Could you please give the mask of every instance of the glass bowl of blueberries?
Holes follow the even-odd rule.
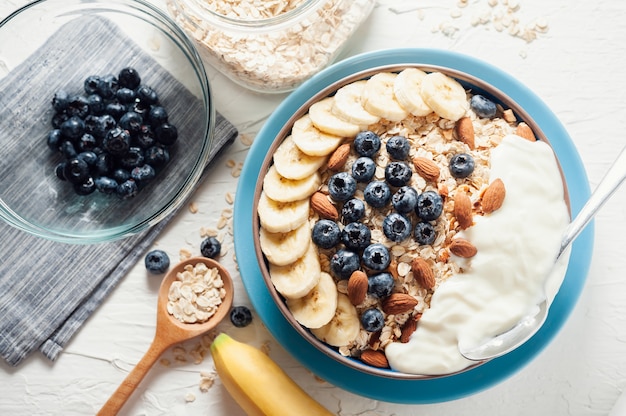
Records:
[[[209,83],[201,60],[194,46],[165,12],[141,0],[40,0],[25,5],[0,21],[0,126],[3,154],[0,163],[0,218],[20,230],[45,238],[68,243],[99,243],[126,237],[148,229],[174,213],[191,194],[209,160],[215,116]]]

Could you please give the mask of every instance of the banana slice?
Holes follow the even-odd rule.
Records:
[[[286,202],[279,202],[271,199],[262,191],[258,202],[257,211],[261,226],[271,233],[285,233],[295,229],[307,222],[309,213],[310,203],[308,198],[296,201]]]
[[[321,272],[320,279],[318,283],[308,294],[301,298],[297,299],[287,299],[286,304],[296,320],[305,327],[310,328],[319,328],[328,323],[335,316],[335,312],[337,308],[337,300],[338,294],[335,282],[331,276],[327,273]]]
[[[395,97],[394,88],[394,84],[398,74],[387,72],[384,72],[376,74],[366,81],[362,100],[363,106],[367,111],[390,121],[400,121],[404,119],[409,115],[408,111],[403,108]]]
[[[421,95],[425,103],[432,108],[435,113],[441,117],[455,122],[465,115],[468,109],[468,102],[465,90],[458,81],[440,72],[433,72],[426,75],[421,82]]]
[[[406,68],[399,73],[394,82],[394,93],[397,100],[404,109],[416,116],[425,116],[429,114],[433,111],[424,101],[421,95],[421,89],[420,84],[427,73],[416,68]]]
[[[347,138],[352,138],[362,130],[360,126],[346,121],[340,118],[332,112],[332,110],[334,103],[334,97],[327,97],[311,105],[308,113],[314,126],[323,132],[334,135]]]
[[[318,156],[310,156],[304,153],[298,148],[290,135],[286,138],[276,150],[273,156],[274,165],[278,173],[285,178],[297,180],[306,178],[314,174],[326,161],[326,157]]]
[[[321,176],[317,171],[312,175],[300,180],[289,179],[281,176],[278,172],[273,164],[268,170],[264,178],[263,185],[263,189],[268,197],[273,200],[279,202],[289,202],[304,199],[310,197],[319,187],[321,183]]]
[[[297,299],[306,296],[319,282],[321,275],[321,269],[317,249],[314,244],[309,244],[306,253],[293,263],[287,265],[281,266],[270,264],[269,270],[270,278],[277,291],[287,299]]]
[[[360,332],[360,322],[356,308],[352,304],[346,294],[338,293],[337,304],[337,308],[334,316],[329,323],[319,328],[310,330],[320,340],[332,346],[340,347],[348,345],[354,341]]]
[[[280,266],[291,264],[304,255],[311,241],[311,231],[308,221],[297,228],[285,233],[271,233],[261,226],[260,231],[259,240],[261,249],[270,263]]]
[[[314,126],[309,115],[307,113],[295,122],[292,128],[291,136],[296,146],[304,153],[311,156],[326,156],[332,153],[342,142],[344,138],[335,135],[324,133]]]
[[[366,126],[377,123],[380,119],[380,117],[369,112],[363,108],[362,100],[366,81],[362,80],[353,82],[342,87],[336,91],[332,110],[333,113],[347,122],[361,126]]]

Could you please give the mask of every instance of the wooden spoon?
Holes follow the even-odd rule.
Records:
[[[162,281],[158,295],[156,333],[151,345],[146,353],[124,380],[98,413],[98,415],[109,416],[117,414],[152,366],[165,350],[173,345],[200,335],[214,328],[229,312],[233,297],[233,282],[227,270],[220,264],[214,260],[203,257],[194,257],[179,263],[168,272]],[[217,268],[224,284],[226,295],[216,312],[210,319],[202,323],[183,323],[167,312],[168,294],[170,286],[177,278],[177,274],[184,270],[185,266],[198,264],[203,262],[209,268]]]

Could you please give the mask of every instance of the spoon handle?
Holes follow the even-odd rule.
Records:
[[[592,194],[587,202],[565,231],[558,256],[559,257],[571,243],[580,233],[592,219],[596,213],[613,194],[626,178],[626,147],[625,147],[606,173]]]
[[[118,387],[111,397],[106,402],[97,414],[99,416],[112,416],[117,414],[153,365],[165,350],[169,347],[155,338],[148,350],[141,359]]]

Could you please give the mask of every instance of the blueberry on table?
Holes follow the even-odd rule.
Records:
[[[151,125],[156,126],[163,124],[168,122],[168,114],[164,107],[157,105],[153,105],[150,109],[148,115],[148,120]]]
[[[75,184],[79,184],[84,182],[88,178],[90,173],[89,166],[84,160],[76,157],[74,157],[66,161],[63,171],[63,175],[65,179],[71,183]]]
[[[337,245],[340,241],[341,235],[341,231],[338,225],[333,220],[323,219],[316,222],[312,230],[312,241],[319,247],[325,249],[329,249]]]
[[[358,254],[352,251],[344,249],[340,249],[335,253],[334,253],[330,260],[330,268],[332,273],[337,277],[341,279],[348,279],[352,273],[360,268],[360,260]]]
[[[119,197],[123,199],[127,199],[135,197],[139,190],[137,184],[132,178],[120,183],[117,187],[116,193]]]
[[[107,151],[113,155],[117,156],[125,154],[129,150],[130,146],[130,136],[128,132],[119,127],[115,127],[107,132],[103,140],[103,148]]]
[[[61,124],[60,129],[62,136],[68,139],[74,140],[80,138],[84,134],[85,130],[85,126],[84,121],[80,118],[76,116],[72,116]]]
[[[236,327],[241,328],[247,326],[251,323],[253,318],[250,309],[245,306],[236,306],[231,309],[229,316],[231,323]]]
[[[462,179],[467,177],[473,173],[475,167],[475,163],[473,158],[470,154],[464,153],[459,153],[452,156],[449,163],[449,168],[450,172],[453,177]]]
[[[132,146],[128,149],[129,150],[117,159],[118,163],[122,168],[130,170],[143,165],[145,162],[144,152],[141,148]]]
[[[128,111],[123,114],[120,118],[118,123],[120,127],[128,131],[133,136],[137,135],[142,131],[143,123],[143,117],[139,114],[132,111]]]
[[[148,182],[155,178],[156,173],[153,167],[145,163],[144,165],[133,168],[131,172],[131,178],[140,184],[144,185]]]
[[[443,210],[443,199],[437,192],[433,191],[426,191],[418,196],[417,205],[415,209],[416,214],[424,221],[432,221],[437,219],[442,214]]]
[[[165,251],[159,250],[152,250],[145,255],[144,262],[146,268],[150,273],[157,274],[162,274],[168,269],[170,265],[170,261],[169,257]]]
[[[97,93],[106,99],[110,99],[114,98],[119,87],[118,79],[115,75],[111,74],[107,74],[99,79],[97,85]]]
[[[164,165],[169,161],[170,157],[169,151],[163,147],[157,146],[153,146],[144,151],[144,156],[145,162],[153,166],[154,167],[158,168]]]
[[[212,236],[209,236],[202,241],[200,247],[201,254],[205,257],[210,258],[215,258],[220,255],[221,249],[221,244],[217,238]]]
[[[362,255],[362,259],[363,265],[369,269],[376,271],[382,271],[386,269],[390,264],[391,258],[388,248],[382,244],[378,243],[373,243],[375,244],[371,244],[365,248]]]
[[[92,151],[86,151],[79,153],[76,157],[81,159],[85,161],[88,165],[88,166],[93,167],[97,164],[98,160],[98,155]]]
[[[104,176],[98,176],[94,181],[97,190],[102,193],[107,194],[112,194],[116,192],[118,185],[117,181],[111,178]]]
[[[46,142],[49,148],[54,151],[58,151],[60,145],[62,141],[62,135],[60,129],[53,129],[51,130],[50,130],[46,138]]]
[[[100,77],[96,75],[90,75],[85,79],[84,84],[84,90],[87,95],[96,94],[98,93],[98,86],[100,81]]]
[[[145,86],[141,86],[136,89],[136,96],[139,102],[145,106],[156,105],[159,101],[158,95],[151,87]],[[148,110],[150,107],[144,107]]]
[[[364,198],[367,203],[371,206],[377,208],[381,208],[388,204],[391,198],[391,191],[389,187],[386,182],[380,181],[372,181],[365,187],[364,194]]]
[[[56,112],[61,112],[65,111],[69,104],[69,100],[70,98],[67,92],[63,90],[58,90],[54,95],[52,101],[52,106]]]
[[[328,190],[330,195],[334,200],[339,201],[345,201],[349,199],[353,196],[356,191],[357,186],[356,181],[349,173],[345,172],[340,172],[331,176],[328,181]]]
[[[78,149],[81,151],[94,151],[94,149],[96,149],[98,145],[98,141],[96,139],[92,134],[88,133],[84,133],[78,140]]]
[[[421,245],[431,245],[435,242],[436,232],[435,228],[430,222],[420,222],[415,225],[414,231],[414,238],[417,243]]]
[[[156,140],[153,129],[149,125],[143,124],[140,128],[138,133],[134,138],[134,143],[138,146],[144,149],[148,149],[156,144]]]
[[[357,182],[366,183],[370,181],[373,177],[375,173],[376,168],[376,164],[370,157],[362,156],[357,159],[353,164],[351,168],[352,177],[353,176]]]
[[[59,151],[61,155],[62,155],[67,159],[73,158],[77,156],[78,153],[73,143],[69,140],[63,140],[60,145],[59,147]]]
[[[366,248],[371,243],[371,231],[366,225],[360,222],[352,222],[345,226],[341,233],[341,241],[347,249],[359,252]]]
[[[393,291],[395,284],[393,277],[390,273],[382,272],[368,277],[368,293],[380,299],[383,299],[389,296]]]
[[[119,184],[120,183],[124,182],[130,179],[130,173],[127,169],[118,168],[114,170],[112,174],[112,178],[116,180]]]
[[[116,98],[120,103],[125,104],[129,104],[134,103],[134,102],[136,98],[136,94],[134,90],[129,88],[123,87],[117,90],[116,94]]]
[[[365,216],[365,203],[361,200],[357,198],[352,198],[344,203],[342,207],[341,212],[342,222],[345,224],[358,221]]]
[[[363,131],[358,133],[354,140],[353,145],[355,150],[360,156],[371,157],[378,152],[381,146],[381,140],[379,136],[375,133],[371,131]]]
[[[169,123],[164,123],[155,128],[155,137],[158,143],[167,146],[173,145],[176,141],[178,137],[178,133],[177,128],[173,125]]]
[[[106,104],[104,100],[100,95],[96,94],[92,94],[87,97],[88,104],[89,110],[90,115],[99,115],[103,114],[106,108]]]
[[[360,319],[363,329],[369,332],[375,332],[379,331],[383,328],[384,324],[384,315],[379,309],[375,308],[370,308],[363,312]]]
[[[395,242],[400,242],[404,240],[410,236],[412,231],[412,224],[407,218],[397,212],[393,212],[385,217],[383,221],[383,232],[388,239]]]
[[[121,103],[117,102],[111,102],[107,103],[105,108],[105,112],[110,115],[116,120],[119,120],[127,111],[127,109],[125,105]]]
[[[404,186],[408,184],[412,176],[412,170],[407,163],[400,161],[394,161],[387,164],[385,168],[385,179],[391,186],[398,187]]]
[[[489,99],[481,95],[477,94],[471,97],[470,102],[470,108],[475,112],[477,116],[481,118],[485,118],[489,119],[494,118],[497,112],[497,107],[495,103]]]
[[[137,70],[131,67],[126,67],[119,71],[118,78],[118,83],[120,87],[127,88],[133,90],[140,86],[141,78]]]
[[[386,144],[386,148],[387,152],[392,159],[399,160],[404,160],[408,157],[410,150],[410,144],[407,138],[403,136],[393,136],[387,140]]]
[[[410,212],[414,211],[417,204],[418,193],[413,187],[409,186],[401,186],[392,196],[391,201],[392,205],[397,212],[402,214],[406,214]]]
[[[77,195],[88,195],[92,193],[96,190],[96,186],[93,178],[89,176],[86,180],[81,183],[75,183],[74,185],[74,189]]]
[[[81,95],[75,95],[70,97],[70,100],[67,107],[65,111],[67,115],[71,117],[75,116],[81,118],[85,118],[89,113],[89,103],[86,97]]]

